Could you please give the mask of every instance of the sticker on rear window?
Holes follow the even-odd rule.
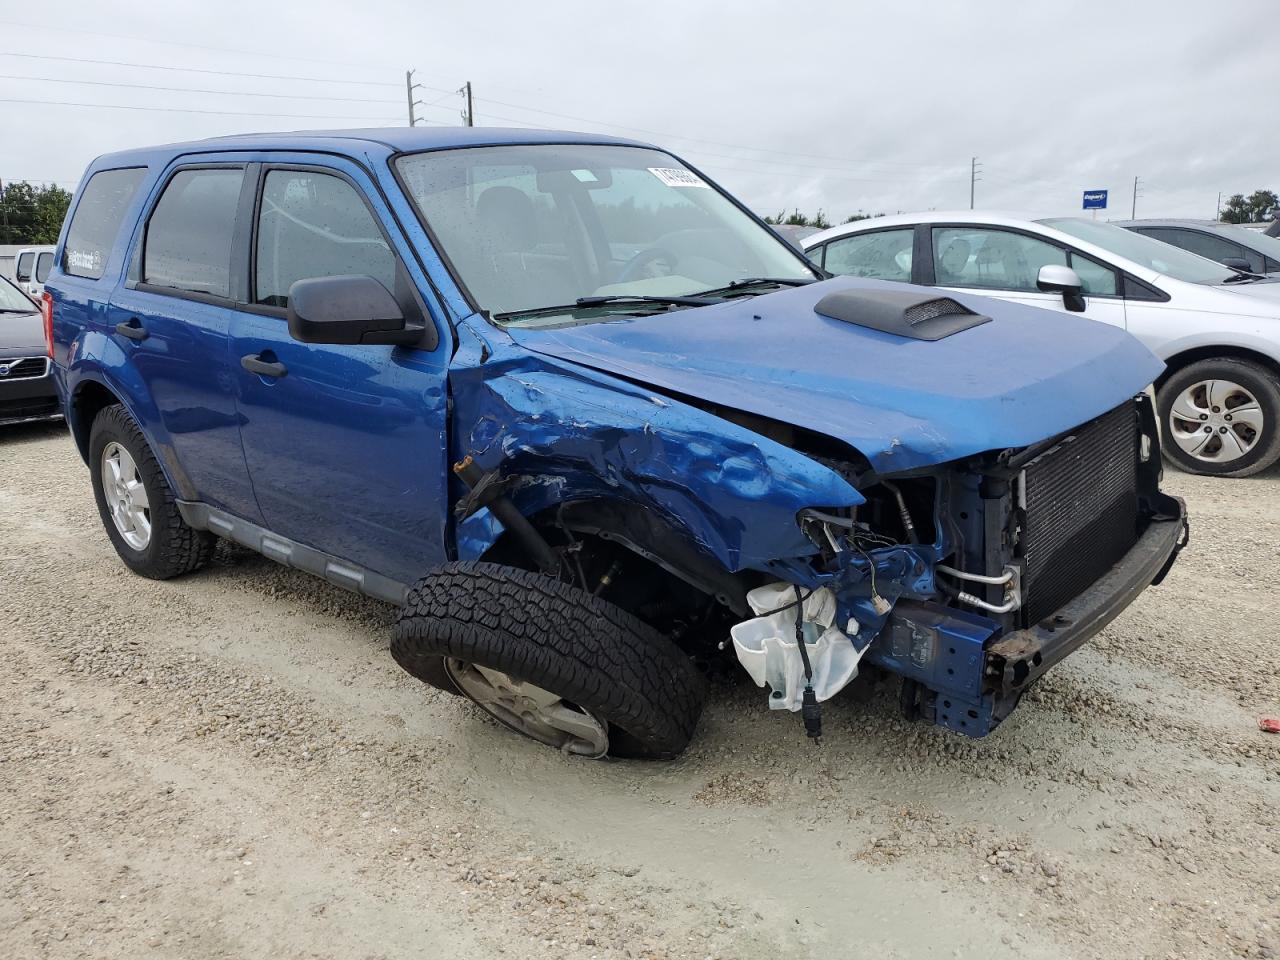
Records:
[[[709,188],[707,183],[695,174],[687,170],[675,168],[647,168],[651,173],[667,186],[676,187],[694,187]]]

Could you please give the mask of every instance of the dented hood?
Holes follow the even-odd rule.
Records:
[[[938,296],[939,292],[881,281],[844,277],[765,295],[650,316],[631,317],[558,329],[509,329],[512,338],[526,349],[723,406],[757,414],[838,438],[862,452],[881,473],[927,466],[991,450],[1034,443],[1089,420],[1143,390],[1163,370],[1163,363],[1123,330],[1076,315],[948,291],[946,295],[993,320],[936,341],[913,340],[818,315],[812,308],[826,293],[859,289],[912,289]]]

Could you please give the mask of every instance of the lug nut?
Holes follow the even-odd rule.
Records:
[[[1199,420],[1203,421],[1208,419],[1208,414],[1203,413],[1199,415]]]
[[[1223,434],[1227,433],[1228,429],[1227,427],[1223,426],[1219,428],[1219,433]]]
[[[1224,414],[1224,419],[1229,422],[1232,420],[1232,416],[1230,414],[1226,414],[1225,416]]]
[[[1204,428],[1204,432],[1211,433],[1213,432],[1211,426],[1205,426]]]
[[[1220,412],[1221,408],[1217,406],[1213,406],[1212,408],[1212,412],[1216,413]]]

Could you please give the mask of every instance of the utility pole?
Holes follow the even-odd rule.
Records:
[[[1136,201],[1139,195],[1139,177],[1135,176],[1134,180],[1132,204],[1131,215],[1131,219],[1136,219]]]
[[[976,156],[971,159],[971,183],[970,210],[974,209],[975,203],[975,186],[980,177],[978,176],[980,165]]]
[[[463,95],[465,104],[462,116],[467,127],[474,127],[474,118],[472,96],[472,86],[470,81],[466,81],[464,85],[458,92]]]
[[[423,101],[415,100],[414,95],[414,91],[419,85],[413,83],[412,78],[416,70],[407,70],[405,74],[406,90],[408,110],[408,125],[412,127],[416,125],[415,106],[422,105]]]
[[[1219,191],[1218,195],[1216,212],[1215,213],[1215,221],[1221,221],[1221,191]]]
[[[0,209],[3,213],[4,238],[6,244],[11,242],[8,214],[8,209],[7,202],[5,198],[5,188],[2,180],[0,180]]]

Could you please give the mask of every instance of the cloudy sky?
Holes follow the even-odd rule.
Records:
[[[627,135],[670,147],[764,214],[793,206],[841,219],[851,213],[968,207],[970,157],[981,163],[976,206],[1042,215],[1076,212],[1083,189],[1110,189],[1112,216],[1128,216],[1137,174],[1139,215],[1213,216],[1218,194],[1280,188],[1280,2],[1276,0],[1118,0],[1051,4],[1026,0],[787,2],[581,2],[370,0],[167,2],[61,0],[42,26],[36,4],[0,0],[0,178],[74,183],[94,155],[120,148],[234,132],[406,124],[405,69],[416,68],[420,115],[433,124],[458,124],[462,82],[472,81],[478,124],[586,130]]]

